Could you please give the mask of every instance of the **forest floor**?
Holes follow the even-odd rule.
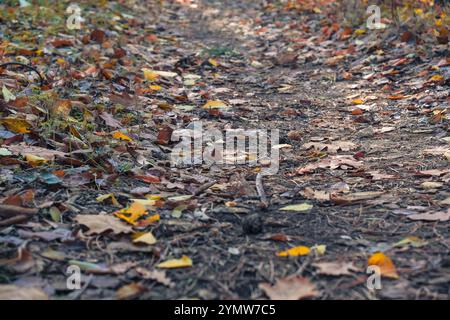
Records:
[[[352,29],[334,22],[325,8],[301,11],[255,1],[224,1],[193,2],[111,1],[96,6],[81,0],[82,30],[68,30],[66,25],[68,1],[50,7],[0,5],[0,63],[17,61],[34,66],[46,79],[42,87],[31,69],[8,65],[0,74],[3,97],[0,101],[0,297],[65,299],[405,299],[450,299],[450,129],[446,114],[449,108],[450,55],[449,44],[423,41],[393,27],[383,31]],[[203,129],[279,130],[279,143],[270,146],[279,150],[279,169],[274,175],[261,175],[269,161],[259,158],[256,166],[204,164],[173,168],[170,161],[173,129],[191,128],[194,121],[201,121]],[[381,275],[381,289],[367,288],[367,265],[378,265]],[[81,289],[72,290],[66,285],[74,265],[81,269]]]

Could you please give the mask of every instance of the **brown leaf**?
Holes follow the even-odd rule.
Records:
[[[5,204],[0,204],[0,216],[5,217],[12,217],[18,215],[28,215],[30,216],[36,214],[39,210],[35,208],[26,208],[18,206]]]
[[[99,29],[96,29],[92,31],[90,35],[90,39],[97,42],[98,43],[103,43],[105,41],[106,35],[104,31]]]
[[[437,212],[432,212],[417,214],[408,215],[408,219],[409,218],[413,220],[434,221],[442,221],[440,222],[448,221],[450,218],[450,209],[448,209],[447,212],[443,211]]]
[[[56,48],[58,48],[72,46],[73,44],[72,40],[66,39],[58,39],[51,42],[51,44]]]
[[[106,112],[102,112],[104,113],[100,114],[100,118],[102,118],[105,122],[105,124],[111,127],[116,128],[122,128],[122,127],[121,123],[117,120],[110,114]]]
[[[39,288],[27,287],[22,287],[14,285],[0,285],[0,300],[48,300],[48,295]]]
[[[167,145],[169,142],[171,138],[173,130],[172,128],[168,126],[163,126],[159,131],[157,137],[157,143],[163,145]]]
[[[34,156],[40,157],[50,161],[54,159],[56,156],[60,157],[64,157],[66,154],[63,152],[55,150],[52,150],[40,147],[26,145],[25,143],[21,143],[16,145],[11,145],[7,147],[9,151],[10,151],[14,154],[21,155],[23,156],[27,154],[30,154]]]
[[[321,274],[330,275],[334,276],[347,275],[351,274],[352,271],[359,271],[359,269],[355,266],[353,262],[335,261],[337,262],[320,262],[312,264],[314,267],[318,268],[317,273]]]
[[[315,297],[319,295],[319,291],[316,291],[316,286],[310,282],[307,278],[296,275],[292,275],[282,279],[278,279],[274,285],[267,283],[263,283],[259,284],[259,288],[265,292],[268,297],[272,300],[299,300],[299,299]]]
[[[151,175],[136,175],[135,178],[137,178],[139,180],[150,184],[151,183],[158,183],[162,180],[159,177]]]
[[[131,233],[133,231],[131,227],[124,224],[119,220],[113,216],[105,215],[77,215],[74,220],[80,224],[84,225],[89,228],[89,231],[85,234],[89,235],[96,234],[100,234],[107,231],[112,231],[113,234],[127,233]]]
[[[172,288],[176,285],[166,276],[166,272],[161,270],[154,270],[150,271],[144,268],[140,267],[138,267],[137,269],[136,267],[136,272],[140,274],[144,279],[151,279],[156,281],[170,288]]]
[[[130,283],[132,284],[125,285],[118,289],[116,293],[116,298],[120,300],[131,299],[138,297],[139,295],[145,291],[146,291],[146,286],[145,288],[142,284],[136,283]]]

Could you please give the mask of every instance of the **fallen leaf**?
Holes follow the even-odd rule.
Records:
[[[301,212],[308,211],[313,208],[313,205],[306,203],[300,203],[302,204],[298,204],[290,205],[286,206],[279,209],[281,211],[292,211]]]
[[[418,214],[414,214],[408,215],[408,218],[413,220],[434,221],[442,221],[440,222],[448,221],[450,218],[450,209],[448,209],[447,212],[443,211],[437,212],[431,212]]]
[[[77,215],[74,220],[79,223],[89,228],[89,230],[86,234],[90,235],[95,234],[101,234],[105,232],[110,231],[114,234],[126,233],[130,233],[133,231],[131,227],[125,225],[116,218],[112,216],[108,215]]]
[[[22,287],[14,285],[10,285],[0,284],[0,300],[48,300],[48,296],[45,292],[38,288],[28,287]]]
[[[24,143],[22,143],[15,145],[11,145],[7,147],[9,151],[10,151],[14,154],[25,156],[28,154],[34,155],[34,156],[46,159],[48,161],[52,161],[56,157],[65,157],[66,153],[60,151],[47,149],[45,148],[34,146],[29,146]]]
[[[151,245],[155,244],[157,241],[156,239],[151,232],[147,232],[147,233],[142,234],[137,237],[136,237],[133,239],[133,243],[142,243],[146,244]]]
[[[146,207],[142,204],[138,202],[134,202],[128,207],[114,212],[114,215],[123,220],[133,225],[136,225],[138,219],[147,214],[147,212]]]
[[[147,288],[141,284],[137,283],[130,283],[132,284],[125,285],[118,289],[116,293],[116,297],[119,301],[120,300],[132,299],[137,297],[141,294],[147,290]]]
[[[305,246],[299,246],[283,251],[277,252],[276,255],[280,257],[297,256],[301,256],[310,254],[311,249]]]
[[[115,139],[120,140],[132,142],[134,140],[132,139],[127,135],[119,131],[116,131],[112,133],[112,137]]]
[[[381,252],[376,252],[378,253],[374,253],[369,259],[368,262],[368,266],[374,265],[379,267],[380,269],[381,275],[390,278],[394,279],[398,279],[399,277],[396,270],[395,266],[390,258],[383,253]]]
[[[311,265],[319,270],[315,271],[319,274],[329,275],[333,276],[350,275],[352,271],[353,272],[361,271],[356,267],[353,262],[337,261],[335,262],[320,262],[314,263]]]
[[[154,270],[150,271],[144,268],[140,267],[139,267],[134,270],[139,274],[143,277],[141,278],[154,280],[172,289],[176,285],[166,276],[166,272],[161,270]]]
[[[37,166],[45,164],[47,161],[48,160],[42,157],[37,156],[30,154],[26,154],[25,156],[25,160],[32,166]]]
[[[23,119],[10,117],[8,117],[0,119],[0,123],[4,124],[9,130],[18,133],[22,134],[31,132],[30,131],[31,125],[27,120]]]
[[[443,183],[430,181],[429,181],[421,183],[421,187],[424,189],[437,189],[442,187],[443,185]]]
[[[296,275],[292,275],[285,278],[279,279],[276,282],[274,286],[268,283],[263,283],[259,284],[259,288],[264,291],[267,296],[272,300],[296,300],[315,297],[319,295],[319,293],[316,289],[316,286],[310,282],[307,278],[300,276]]]
[[[171,259],[164,262],[162,262],[156,265],[157,268],[178,268],[191,267],[193,264],[192,260],[187,256],[183,255],[180,259]]]
[[[220,109],[229,107],[222,101],[220,100],[209,100],[211,101],[207,101],[207,103],[202,107],[205,109]]]
[[[3,84],[2,92],[4,100],[8,103],[8,102],[16,100],[16,96],[4,85]]]

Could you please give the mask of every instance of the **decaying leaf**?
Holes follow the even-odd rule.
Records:
[[[137,283],[130,283],[132,284],[125,285],[118,289],[116,293],[116,298],[120,300],[132,299],[137,297],[141,294],[147,290],[147,288],[141,284]]]
[[[360,269],[355,266],[353,262],[338,261],[334,261],[332,262],[321,262],[313,263],[312,265],[318,269],[316,273],[327,275],[335,276],[348,275],[354,272],[360,271]]]
[[[151,279],[156,281],[170,288],[172,288],[176,285],[166,276],[166,272],[161,270],[152,270],[150,271],[144,268],[140,267],[139,267],[135,269],[137,273],[145,279]]]
[[[133,231],[131,227],[123,224],[121,221],[114,217],[109,215],[77,215],[74,220],[79,223],[89,228],[87,235],[97,234],[101,234],[105,232],[112,232],[113,234],[130,233]]]
[[[272,300],[296,300],[315,297],[319,295],[315,285],[311,283],[309,279],[296,275],[292,275],[285,278],[279,279],[276,282],[274,286],[268,283],[263,283],[259,284],[259,288],[264,291],[267,296]]]
[[[450,218],[450,210],[449,208],[446,212],[444,211],[436,212],[432,212],[408,215],[408,218],[412,220],[433,221],[439,221],[444,222],[449,220]]]
[[[0,300],[47,300],[49,299],[47,294],[39,288],[27,287],[23,287],[12,285],[0,284]]]

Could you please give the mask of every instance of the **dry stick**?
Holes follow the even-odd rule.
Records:
[[[30,216],[36,214],[39,210],[36,208],[26,208],[14,205],[0,204],[0,216],[3,217],[13,217],[19,215],[26,215]]]
[[[260,173],[259,172],[256,176],[256,180],[255,182],[257,191],[263,205],[266,209],[268,207],[268,203],[266,195],[263,187],[262,180],[262,174]]]
[[[43,87],[44,83],[44,79],[40,73],[37,69],[29,65],[17,62],[10,62],[6,63],[0,64],[0,68],[4,68],[10,65],[15,65],[25,67],[33,71],[38,74],[38,75],[40,79],[40,86]]]
[[[71,300],[77,300],[81,298],[81,296],[86,290],[89,286],[93,278],[93,274],[90,274],[84,285],[74,296]]]
[[[194,196],[198,196],[199,195],[204,191],[208,189],[212,186],[218,182],[215,180],[212,181],[207,183],[201,186],[195,191]]]

